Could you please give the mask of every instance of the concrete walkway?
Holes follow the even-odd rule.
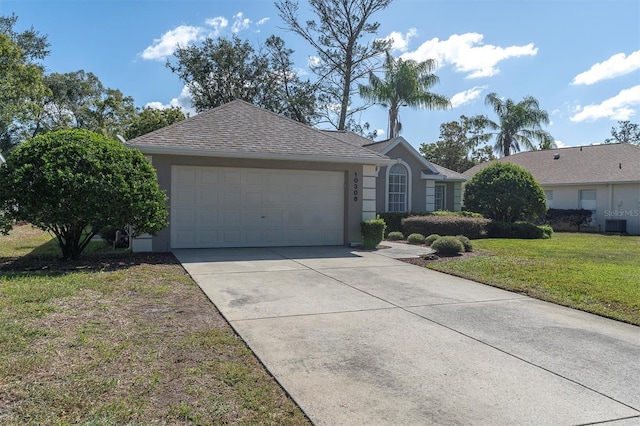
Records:
[[[300,248],[175,250],[177,258],[242,338],[316,425],[580,425],[605,423],[612,426],[640,425],[640,328],[544,302],[397,261],[384,250],[374,252],[338,247]]]

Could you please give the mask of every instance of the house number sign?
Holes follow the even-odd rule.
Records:
[[[358,187],[359,182],[358,173],[356,172],[354,172],[353,185],[353,201],[358,201],[358,194],[359,196]]]

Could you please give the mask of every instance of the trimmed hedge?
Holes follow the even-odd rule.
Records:
[[[404,236],[401,232],[395,231],[391,231],[393,232],[389,232],[387,236],[387,240],[394,241],[404,240]]]
[[[473,247],[471,242],[470,239],[463,235],[457,235],[456,237],[463,245],[465,253],[466,252],[471,252],[473,251]]]
[[[429,246],[437,239],[440,238],[440,235],[436,234],[431,234],[425,238],[425,244]]]
[[[410,244],[417,245],[421,245],[425,243],[425,236],[419,233],[411,233],[407,238],[407,242]]]
[[[386,227],[385,221],[378,217],[379,218],[361,222],[362,244],[363,248],[373,249],[377,247],[379,243],[383,240],[384,236],[384,232]]]
[[[548,239],[552,237],[553,229],[547,225],[538,226],[524,221],[518,221],[513,223],[493,221],[487,226],[488,237],[493,238],[531,239]]]
[[[575,227],[579,232],[581,227],[582,226],[587,225],[591,220],[592,213],[590,210],[578,209],[548,209],[545,218],[549,225],[555,228],[562,229]]]
[[[401,212],[385,212],[383,213],[378,213],[377,216],[384,220],[387,226],[386,231],[387,233],[394,232],[401,232],[405,235],[409,234],[404,231],[401,223],[404,218],[414,215],[425,215],[428,213],[423,213],[415,212],[417,213]]]
[[[431,247],[440,255],[450,255],[448,256],[459,254],[465,250],[463,243],[455,236],[443,236],[434,241]]]
[[[419,233],[423,235],[438,234],[444,236],[449,236],[464,235],[471,239],[478,239],[486,236],[486,232],[485,228],[491,220],[480,217],[470,217],[459,215],[428,215],[424,216],[411,216],[402,220],[402,227],[405,233]]]
[[[413,216],[441,216],[472,217],[482,218],[482,215],[473,212],[465,211],[437,211],[433,212],[388,212],[378,213],[377,216],[384,220],[387,225],[386,232],[388,233],[396,231],[401,232],[406,236],[410,233],[403,228],[402,223],[403,219]]]

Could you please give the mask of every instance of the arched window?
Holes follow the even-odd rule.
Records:
[[[388,175],[388,212],[407,212],[408,179],[407,169],[401,164],[396,164],[390,167]]]

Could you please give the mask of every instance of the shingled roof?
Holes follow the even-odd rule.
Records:
[[[321,131],[240,100],[235,100],[221,106],[198,114],[185,120],[127,141],[126,145],[137,148],[147,154],[166,154],[266,159],[374,164],[387,164],[390,160],[385,156],[345,141]]]
[[[538,182],[542,185],[560,185],[635,182],[640,182],[640,146],[625,143],[593,145],[578,147],[572,147],[547,150],[522,152],[475,166],[462,174],[468,178],[470,178],[482,169],[495,162],[509,162],[520,166],[531,172]]]

